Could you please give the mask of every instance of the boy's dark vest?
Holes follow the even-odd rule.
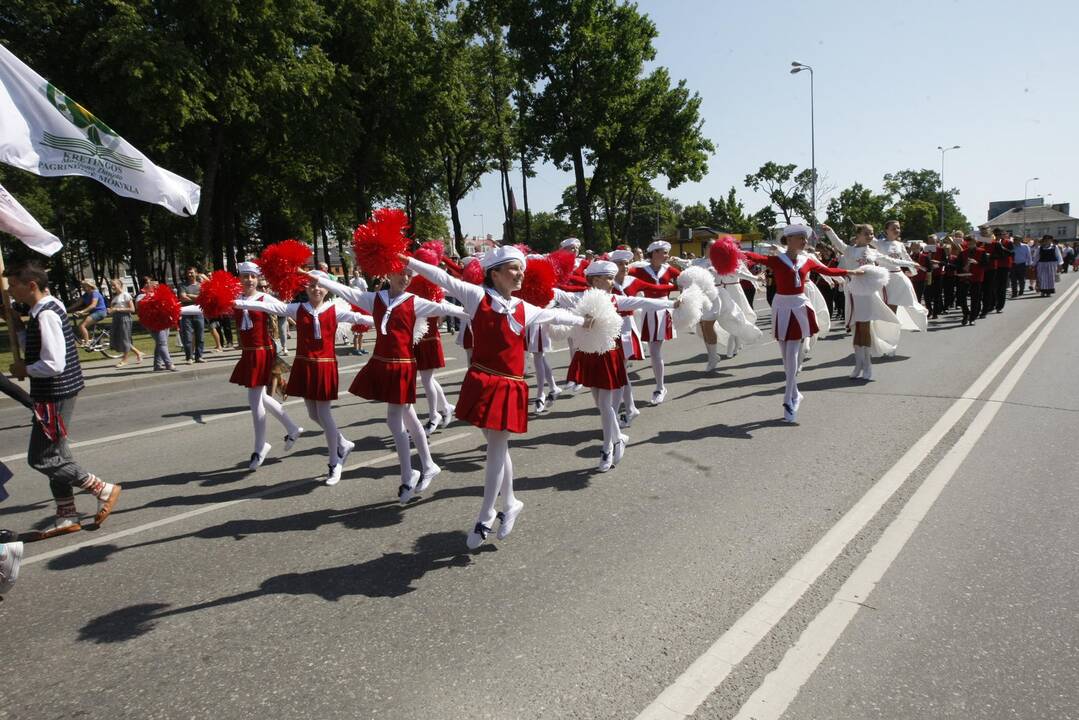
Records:
[[[54,401],[73,397],[84,388],[83,376],[75,343],[72,326],[65,311],[57,302],[53,301],[45,304],[36,316],[31,317],[26,327],[25,350],[25,364],[30,365],[40,360],[41,346],[41,331],[39,321],[42,313],[52,312],[59,316],[62,326],[65,345],[65,368],[59,375],[51,377],[30,377],[30,395],[37,402]]]

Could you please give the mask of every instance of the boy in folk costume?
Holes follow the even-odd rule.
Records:
[[[470,549],[478,548],[492,531],[496,516],[500,521],[497,538],[502,539],[509,535],[524,505],[513,494],[513,466],[509,456],[510,433],[524,433],[527,429],[529,387],[524,379],[525,349],[523,334],[533,325],[553,322],[576,326],[587,325],[586,318],[554,308],[542,309],[513,296],[513,292],[520,289],[525,265],[525,255],[515,247],[503,246],[486,253],[481,263],[485,272],[484,283],[480,286],[458,280],[436,267],[402,256],[411,269],[447,291],[462,303],[475,337],[475,345],[469,369],[462,383],[456,411],[457,417],[482,429],[487,442],[484,496],[479,515],[466,541]],[[496,515],[495,503],[501,494],[504,510]]]
[[[23,341],[25,357],[11,364],[10,373],[20,381],[29,377],[34,416],[27,459],[29,465],[49,478],[51,492],[56,504],[56,515],[52,524],[37,535],[41,539],[82,530],[72,490],[78,486],[97,498],[97,510],[94,520],[99,527],[111,513],[121,493],[121,485],[105,482],[83,469],[72,457],[67,440],[67,427],[74,412],[76,395],[85,387],[72,327],[63,305],[50,294],[46,271],[32,262],[4,272],[10,283],[10,294],[17,301],[31,307]]]
[[[308,302],[286,304],[266,296],[266,300],[237,299],[234,306],[241,310],[256,311],[289,318],[295,322],[297,338],[296,353],[286,391],[288,395],[304,398],[309,417],[324,430],[328,449],[328,471],[324,478],[325,485],[335,485],[340,481],[343,465],[355,444],[341,436],[331,411],[331,403],[338,398],[338,365],[334,343],[338,322],[374,324],[370,317],[337,307],[317,281],[325,275],[315,270],[306,288]]]
[[[808,338],[817,332],[817,322],[804,289],[810,273],[814,271],[826,276],[839,277],[864,274],[864,269],[849,270],[827,267],[804,253],[807,240],[812,231],[804,225],[792,225],[784,229],[783,238],[787,246],[786,251],[776,255],[768,256],[750,252],[745,253],[746,258],[766,266],[772,271],[776,288],[772,309],[774,333],[780,347],[786,382],[783,405],[785,422],[795,422],[803,395],[798,390],[796,380],[800,362],[799,357],[803,338]]]
[[[289,451],[303,431],[288,415],[281,405],[267,390],[273,384],[273,369],[276,358],[276,351],[271,332],[272,318],[264,313],[253,313],[246,309],[236,308],[234,312],[239,332],[241,355],[230,377],[230,382],[247,388],[254,431],[254,447],[248,467],[254,472],[264,462],[271,446],[266,440],[267,424],[266,417],[268,413],[284,426],[286,433],[284,437],[284,451]],[[242,289],[242,297],[247,300],[280,302],[275,298],[257,290],[262,273],[259,265],[253,262],[241,262],[237,267]]]
[[[620,331],[613,348],[604,353],[589,353],[578,350],[573,355],[568,372],[570,379],[585,387],[591,388],[593,399],[600,413],[603,433],[603,446],[601,459],[596,471],[606,472],[619,463],[624,454],[628,437],[620,433],[617,412],[622,400],[623,391],[629,384],[626,372],[624,348]],[[678,307],[679,303],[665,298],[651,299],[620,294],[611,294],[610,299],[617,312],[621,315],[639,310],[654,312]],[[614,262],[598,260],[590,263],[585,272],[590,287],[606,293],[612,293],[619,268]]]
[[[351,303],[371,313],[376,336],[374,351],[349,388],[352,394],[370,400],[385,402],[387,406],[387,422],[399,459],[401,473],[397,499],[405,505],[413,495],[426,489],[441,469],[432,459],[424,429],[415,412],[417,370],[413,349],[417,328],[423,335],[427,326],[426,319],[451,315],[466,318],[464,311],[449,303],[424,300],[406,291],[414,273],[405,269],[387,276],[388,288],[377,292],[364,292],[333,281],[323,275],[310,274],[320,287],[335,293]],[[415,446],[421,462],[421,472],[412,469],[410,439]]]
[[[642,340],[648,343],[650,359],[656,381],[656,385],[652,397],[652,404],[657,405],[663,402],[668,392],[664,382],[665,370],[662,352],[663,343],[676,337],[671,315],[668,309],[645,313],[643,325]],[[633,267],[628,271],[631,276],[646,283],[657,285],[674,284],[681,271],[667,263],[671,244],[657,239],[648,246],[645,254],[649,262],[642,267]],[[643,290],[645,298],[658,299],[667,297],[668,293],[646,289]]]

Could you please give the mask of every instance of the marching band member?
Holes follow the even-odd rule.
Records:
[[[422,332],[426,326],[426,319],[450,315],[465,318],[465,312],[450,303],[428,301],[406,291],[414,273],[405,269],[387,276],[388,288],[375,292],[366,292],[333,281],[323,274],[308,272],[320,287],[371,313],[376,334],[375,346],[370,359],[360,370],[349,389],[352,394],[370,400],[385,402],[387,406],[387,424],[393,438],[399,461],[401,473],[397,496],[401,504],[406,504],[413,495],[426,489],[442,469],[432,459],[424,429],[415,413],[416,379],[416,360],[413,354],[414,336],[419,328]],[[421,471],[412,470],[410,439],[415,446],[421,462]]]
[[[271,446],[266,440],[267,422],[267,412],[285,427],[284,448],[286,452],[290,450],[303,431],[289,416],[282,406],[266,389],[272,384],[272,371],[276,354],[269,326],[272,321],[265,313],[252,313],[248,310],[236,308],[234,312],[239,332],[241,355],[230,377],[230,382],[247,388],[249,405],[254,429],[254,447],[248,468],[253,471],[263,464]],[[237,269],[242,288],[242,297],[249,300],[278,302],[274,297],[258,292],[258,284],[263,272],[256,263],[247,261],[238,264]]]
[[[469,549],[478,548],[492,531],[495,518],[501,520],[497,535],[501,540],[510,534],[523,505],[513,493],[513,468],[509,453],[510,433],[524,433],[527,429],[529,387],[524,379],[525,345],[522,335],[533,325],[555,322],[576,326],[586,325],[586,320],[578,315],[554,308],[542,309],[514,297],[511,293],[520,289],[525,265],[525,255],[516,247],[504,246],[487,252],[481,262],[485,275],[482,287],[458,280],[438,268],[404,256],[409,268],[443,288],[461,302],[470,319],[475,344],[468,372],[463,380],[456,410],[457,417],[482,429],[487,442],[484,497],[476,522],[466,538]],[[503,511],[496,515],[495,503],[500,494],[503,500]]]
[[[331,403],[338,398],[338,365],[334,343],[338,321],[374,325],[370,317],[338,307],[328,297],[326,290],[319,285],[319,279],[328,278],[322,271],[313,271],[306,287],[307,302],[286,304],[268,296],[263,300],[240,298],[235,301],[235,307],[241,310],[252,310],[293,319],[296,326],[296,354],[287,385],[287,395],[304,398],[308,416],[324,430],[328,451],[328,471],[323,481],[327,485],[336,485],[340,480],[343,465],[355,444],[341,436],[331,411]]]
[[[809,274],[814,271],[826,276],[840,277],[863,274],[861,269],[849,270],[827,267],[804,253],[807,240],[812,232],[806,225],[791,225],[784,229],[783,236],[787,251],[774,255],[764,255],[746,251],[746,258],[766,266],[772,271],[776,287],[772,308],[774,335],[780,347],[786,381],[783,406],[785,422],[794,422],[803,396],[798,390],[796,381],[802,340],[816,333],[818,328],[816,318],[804,291]]]
[[[656,382],[655,389],[652,396],[652,405],[658,405],[665,400],[667,392],[665,381],[665,370],[662,352],[663,343],[676,337],[670,310],[664,310],[646,313],[644,318],[642,338],[648,345],[650,358]],[[644,282],[657,285],[674,283],[680,273],[678,269],[667,263],[671,246],[667,241],[656,240],[647,247],[645,255],[648,259],[648,263],[642,267],[634,267],[629,270],[630,275]],[[644,289],[644,297],[656,299],[667,297],[667,293]]]

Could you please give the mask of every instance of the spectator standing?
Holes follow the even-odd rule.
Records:
[[[110,349],[123,353],[116,367],[126,367],[129,354],[133,351],[136,356],[136,363],[141,363],[143,358],[142,352],[132,344],[133,317],[135,310],[134,300],[131,295],[127,293],[120,279],[113,279],[110,284],[112,294],[112,298],[108,313],[112,318],[112,324],[110,332]]]
[[[1013,265],[1011,269],[1010,279],[1011,281],[1011,298],[1024,295],[1027,273],[1031,263],[1031,255],[1030,248],[1025,242],[1021,241],[1014,244]]]
[[[203,358],[204,346],[205,319],[201,313],[193,314],[184,314],[181,318],[180,333],[186,360],[188,364],[206,362]],[[200,277],[195,267],[188,267],[185,276],[185,282],[181,287],[178,295],[181,305],[188,306],[194,305],[200,289]]]

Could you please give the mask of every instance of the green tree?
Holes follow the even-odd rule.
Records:
[[[679,223],[681,227],[687,227],[691,228],[695,227],[708,226],[712,225],[712,217],[710,209],[700,202],[695,203],[695,204],[683,207]]]
[[[971,223],[959,209],[955,199],[960,192],[955,188],[947,189],[944,195],[944,215],[942,223],[940,210],[942,197],[940,176],[937,171],[928,169],[917,170],[909,169],[885,175],[883,185],[892,202],[889,214],[901,218],[906,212],[918,218],[911,226],[904,226],[904,234],[909,237],[924,237],[942,227],[946,230],[960,229],[965,230],[971,227]],[[926,230],[921,220],[924,209],[915,202],[925,204],[936,208],[936,213]]]
[[[878,233],[882,231],[887,215],[886,209],[890,202],[889,195],[874,193],[859,183],[845,189],[829,201],[827,209],[828,224],[833,227],[840,237],[848,238],[853,235],[855,224],[870,223]]]
[[[810,193],[812,182],[812,171],[808,169],[798,172],[795,164],[780,165],[769,160],[755,173],[746,175],[744,182],[746,187],[765,194],[778,214],[781,214],[786,224],[792,224],[794,216],[799,216],[808,222],[814,222],[810,199]]]

